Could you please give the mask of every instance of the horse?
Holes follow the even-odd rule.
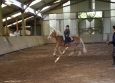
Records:
[[[76,36],[71,36],[71,39],[73,39],[73,41],[67,43],[65,48],[61,53],[61,49],[60,51],[61,47],[64,47],[64,43],[63,40],[65,39],[64,35],[60,32],[56,30],[52,30],[48,36],[48,39],[55,38],[56,42],[56,46],[54,50],[53,55],[56,56],[56,54],[57,50],[58,50],[60,54],[56,60],[55,59],[55,64],[59,59],[61,54],[62,56],[68,48],[72,46],[74,46],[73,51],[68,55],[70,56],[74,54],[78,48],[79,48],[83,47],[82,48],[84,53],[88,52],[87,51],[85,47],[84,43],[82,39]],[[82,54],[81,53],[82,50],[80,49],[79,49],[79,53],[78,56]]]

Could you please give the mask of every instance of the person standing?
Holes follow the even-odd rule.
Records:
[[[65,47],[65,44],[69,42],[69,38],[70,32],[69,25],[66,25],[66,29],[64,30],[64,34],[65,38],[64,45]]]
[[[11,37],[15,37],[15,33],[14,35],[13,31],[10,31],[9,36]]]
[[[18,30],[17,29],[14,33],[15,36],[20,36],[20,31]]]
[[[115,26],[113,26],[113,32],[112,41],[107,41],[107,44],[113,44],[113,50],[112,54],[113,60],[113,64],[111,65],[115,66]]]

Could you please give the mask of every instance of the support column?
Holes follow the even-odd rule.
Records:
[[[18,19],[16,19],[16,30],[18,30]]]
[[[22,13],[22,36],[25,36],[25,26],[24,17],[24,13]]]
[[[2,6],[2,0],[0,0],[0,36],[4,35],[3,34],[3,28],[2,15],[2,9],[1,4]]]
[[[36,36],[36,16],[34,16],[34,36]]]
[[[44,34],[43,25],[43,21],[41,17],[40,21],[41,29],[41,36],[45,35]]]
[[[5,30],[5,35],[8,36],[9,34],[9,28],[7,24],[8,24],[7,17],[6,18],[6,23],[5,21],[6,25]]]
[[[24,26],[26,26],[26,20],[24,18]],[[26,27],[24,27],[25,33],[26,36]]]
[[[93,1],[91,0],[89,0],[89,10],[92,11],[93,9]]]

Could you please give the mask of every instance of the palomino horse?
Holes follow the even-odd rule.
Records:
[[[76,50],[76,49],[81,48],[82,45],[83,51],[85,54],[87,51],[84,44],[82,39],[76,36],[72,36],[73,41],[68,43],[63,52],[60,51],[62,50],[60,50],[63,45],[64,47],[64,42],[63,41],[64,37],[63,34],[58,31],[54,30],[52,30],[48,37],[48,39],[53,38],[55,38],[56,42],[56,47],[55,47],[53,55],[55,56],[56,54],[57,49],[62,56],[68,48],[68,47],[73,46],[74,46],[73,51],[68,55],[70,56],[74,54]],[[54,61],[57,62],[59,60],[60,56],[60,54],[57,59]],[[79,54],[77,55],[81,55],[81,49],[79,49]]]

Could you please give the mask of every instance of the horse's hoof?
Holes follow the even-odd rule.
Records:
[[[63,55],[65,52],[66,51],[63,51]]]
[[[74,55],[73,54],[73,52],[71,52],[68,56]]]
[[[55,61],[55,64],[60,58],[59,56]]]
[[[53,52],[53,56],[56,56],[55,52],[54,54]]]

